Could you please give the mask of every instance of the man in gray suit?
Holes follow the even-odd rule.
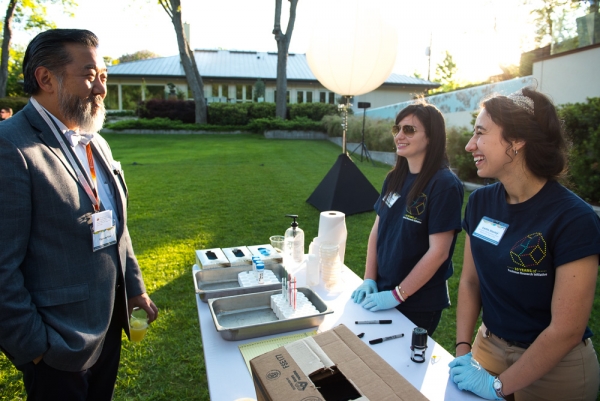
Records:
[[[147,311],[150,322],[157,318],[158,310],[146,293],[140,269],[133,251],[127,225],[127,190],[120,164],[114,160],[107,142],[96,132],[101,128],[105,114],[103,100],[106,94],[106,66],[97,51],[98,39],[90,31],[58,29],[44,32],[35,37],[27,48],[23,64],[25,89],[32,96],[27,106],[12,118],[0,124],[0,348],[22,373],[28,400],[110,400],[113,395],[120,355],[122,329],[129,335],[128,317],[135,306]]]

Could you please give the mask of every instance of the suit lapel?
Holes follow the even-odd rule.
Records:
[[[32,127],[38,131],[37,134],[40,139],[48,148],[61,162],[72,177],[83,188],[82,184],[80,184],[76,173],[62,150],[58,141],[55,137],[51,129],[41,117],[31,103],[28,103],[23,110]]]

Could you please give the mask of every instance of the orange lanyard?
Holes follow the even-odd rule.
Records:
[[[97,183],[93,157],[91,147],[89,143],[86,146],[86,150],[87,158],[90,170],[91,177],[93,185],[91,189],[96,200],[96,203],[93,205],[95,212],[99,212],[100,208],[99,207],[99,198],[97,192]]]

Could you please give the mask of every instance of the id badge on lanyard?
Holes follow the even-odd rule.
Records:
[[[92,225],[91,229],[92,233],[93,247],[94,252],[117,243],[116,224],[113,218],[112,210],[105,210],[105,211],[94,213],[92,216]]]
[[[79,183],[81,184],[92,203],[95,213],[92,214],[92,234],[93,252],[117,243],[116,224],[112,215],[112,210],[100,211],[100,201],[96,189],[97,185],[93,157],[90,145],[86,144],[86,153],[91,175],[92,187],[83,174],[81,170],[68,149],[63,137],[58,131],[39,103],[33,97],[29,100],[47,124],[56,138],[69,162],[76,173]]]

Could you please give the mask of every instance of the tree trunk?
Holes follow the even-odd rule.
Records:
[[[18,0],[10,0],[8,4],[4,24],[2,47],[2,53],[0,59],[0,98],[6,97],[8,74],[8,65],[10,49],[10,44],[12,36],[12,21],[14,13]]]
[[[195,61],[194,54],[184,33],[181,15],[181,0],[163,0],[160,3],[171,18],[176,34],[181,62],[187,79],[188,85],[192,92],[195,103],[195,121],[198,125],[207,123],[206,103],[204,95],[203,82]],[[169,2],[169,8],[164,4]]]
[[[280,22],[281,16],[282,0],[276,0],[275,20],[273,32],[278,48],[277,70],[276,91],[276,116],[281,119],[285,119],[287,110],[287,61],[289,45],[291,38],[295,21],[297,4],[299,0],[290,0],[290,15],[287,28],[285,33],[282,32]]]

